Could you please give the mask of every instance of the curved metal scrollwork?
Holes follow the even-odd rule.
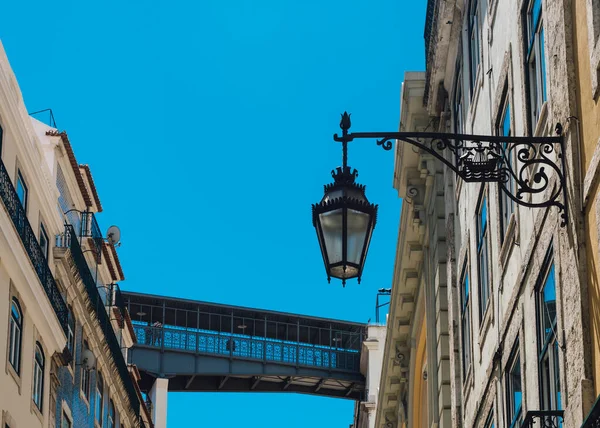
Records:
[[[342,136],[334,135],[334,140],[345,143],[362,138],[374,138],[384,150],[389,151],[393,145],[392,141],[404,142],[415,146],[432,155],[447,166],[466,182],[497,182],[502,190],[516,203],[527,207],[538,208],[554,206],[558,208],[561,218],[561,228],[567,224],[566,195],[566,180],[564,169],[562,127],[556,125],[557,137],[537,137],[489,136],[420,132],[398,132],[382,133],[378,132],[348,133],[346,127]]]

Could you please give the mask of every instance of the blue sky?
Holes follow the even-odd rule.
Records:
[[[354,131],[397,130],[400,88],[404,70],[424,70],[423,31],[426,1],[376,0],[279,1],[253,0],[54,2],[7,2],[3,5],[0,35],[30,112],[52,107],[59,128],[68,132],[79,162],[90,164],[105,212],[98,216],[102,229],[116,223],[123,231],[119,253],[127,280],[120,284],[123,289],[365,322],[374,318],[375,290],[391,285],[400,203],[392,186],[393,154],[379,149],[372,140],[350,143],[348,164],[357,168],[370,200],[379,204],[379,216],[361,286],[351,280],[344,290],[338,281],[328,285],[311,219],[311,204],[321,200],[324,185],[331,180],[330,170],[341,163],[341,147],[331,139],[338,130],[340,112],[351,111]],[[292,394],[179,394],[169,394],[169,427],[303,427],[308,426],[347,427],[352,421],[353,402]]]

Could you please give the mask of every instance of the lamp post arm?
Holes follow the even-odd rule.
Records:
[[[561,227],[565,226],[568,218],[566,204],[567,197],[562,126],[556,125],[556,136],[546,137],[493,136],[427,132],[348,132],[348,128],[342,127],[343,135],[334,134],[334,141],[341,142],[345,148],[348,142],[358,139],[376,139],[377,144],[387,151],[392,150],[392,140],[410,144],[428,153],[440,161],[466,182],[497,182],[502,190],[517,204],[532,208],[538,208],[554,206],[558,208],[561,216]]]

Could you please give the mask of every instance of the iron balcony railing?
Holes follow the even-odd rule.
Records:
[[[21,241],[46,294],[47,295],[62,328],[66,336],[68,327],[68,308],[58,288],[52,273],[49,268],[47,259],[42,250],[30,224],[5,167],[0,159],[0,197],[21,239]]]
[[[263,361],[276,362],[291,365],[325,368],[338,370],[359,371],[360,351],[307,344],[300,342],[280,341],[268,338],[246,336],[235,334],[227,334],[210,331],[193,331],[167,327],[156,327],[144,325],[134,321],[134,330],[138,345],[167,349],[226,356]]]
[[[563,420],[564,410],[538,410],[534,411],[527,411],[522,427],[525,428],[561,428],[563,425]]]
[[[600,428],[600,395],[594,404],[594,405],[581,427],[582,428]]]
[[[106,310],[105,305],[98,290],[93,276],[90,270],[76,235],[74,228],[70,225],[66,225],[64,234],[60,239],[63,246],[70,248],[71,256],[80,276],[89,299],[91,308],[97,317],[122,382],[127,393],[132,407],[138,419],[140,415],[140,401],[138,397],[126,363],[122,353],[120,345],[113,328]]]

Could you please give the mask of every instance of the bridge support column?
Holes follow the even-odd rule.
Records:
[[[153,404],[152,407],[152,417],[155,428],[167,428],[167,407],[168,379],[161,378],[157,378],[154,383],[150,391],[150,398]]]

